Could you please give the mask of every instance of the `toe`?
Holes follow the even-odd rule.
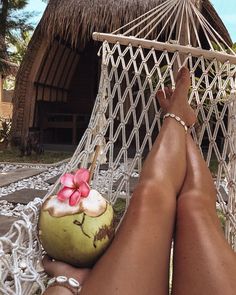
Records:
[[[190,86],[191,82],[190,78],[190,74],[188,68],[186,67],[182,67],[179,71],[176,80],[176,88],[174,92],[175,95],[187,96]]]
[[[165,93],[164,94],[163,90],[158,90],[156,94],[156,98],[157,98],[161,108],[164,109],[166,109],[168,105],[168,101],[167,101]]]
[[[165,89],[166,95],[166,99],[170,99],[173,94],[173,92],[172,88],[168,87],[166,88]]]

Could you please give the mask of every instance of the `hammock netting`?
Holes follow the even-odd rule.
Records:
[[[113,204],[122,199],[127,210],[130,197],[139,175],[145,157],[150,150],[162,123],[161,111],[155,97],[157,90],[169,86],[175,88],[175,77],[179,68],[184,65],[189,67],[191,76],[190,103],[196,110],[198,122],[191,130],[193,137],[212,172],[217,192],[217,207],[225,219],[225,235],[232,248],[236,250],[236,79],[236,55],[206,20],[191,0],[168,0],[111,34],[94,33],[94,39],[103,41],[100,51],[102,62],[99,88],[89,125],[65,171],[71,171],[79,167],[89,168],[94,153],[99,145],[99,151],[92,186],[102,193]],[[42,252],[37,233],[37,222],[42,200],[36,199],[28,204],[22,213],[21,220],[15,222],[8,233],[0,239],[0,294],[39,294],[43,291],[46,276],[39,264]],[[56,193],[60,186],[59,180],[46,197]],[[200,38],[199,32],[205,36]]]

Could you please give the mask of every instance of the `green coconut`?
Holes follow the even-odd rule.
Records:
[[[61,202],[56,196],[52,196],[47,199],[42,206],[38,225],[39,229],[39,237],[43,247],[49,256],[57,260],[65,262],[75,266],[84,267],[92,266],[108,247],[114,235],[114,228],[113,223],[114,215],[112,206],[95,190],[91,190],[87,198],[83,198],[76,206],[70,206],[68,202]]]

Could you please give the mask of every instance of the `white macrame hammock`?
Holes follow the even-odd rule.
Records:
[[[65,171],[71,171],[79,167],[89,167],[96,147],[101,146],[93,179],[92,186],[102,193],[114,204],[118,198],[124,199],[128,208],[133,182],[137,180],[145,156],[150,149],[161,125],[161,113],[158,107],[155,96],[158,89],[163,89],[167,85],[175,87],[174,75],[182,65],[187,65],[190,69],[192,85],[188,102],[195,106],[199,121],[199,125],[191,130],[193,136],[209,166],[214,168],[214,176],[218,199],[217,205],[226,217],[225,235],[232,248],[236,251],[236,116],[236,55],[203,16],[190,0],[168,0],[111,34],[94,33],[94,40],[103,41],[100,85],[89,125]],[[45,275],[40,267],[41,249],[37,234],[37,220],[42,200],[34,199],[22,213],[22,220],[15,222],[8,233],[0,239],[0,294],[38,294],[44,290]],[[47,196],[55,194],[60,186],[59,180]],[[198,33],[201,30],[205,34],[204,47]]]

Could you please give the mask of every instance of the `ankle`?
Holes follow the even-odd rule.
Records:
[[[176,115],[181,118],[181,121],[182,119],[185,123],[186,120],[185,116],[184,112],[185,113],[181,107],[179,106],[172,106],[167,110],[167,114],[168,112],[171,113],[172,113]]]

